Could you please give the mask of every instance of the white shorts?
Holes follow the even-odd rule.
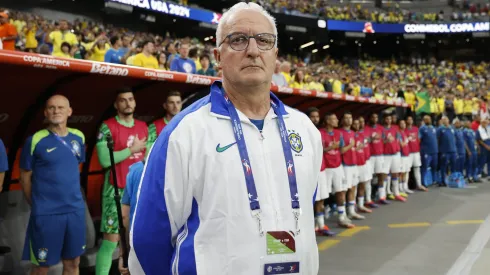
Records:
[[[396,153],[398,154],[390,155],[384,155],[383,172],[381,173],[385,174],[396,173],[400,173],[401,171],[401,166],[402,166],[400,153]]]
[[[327,199],[329,197],[330,189],[332,189],[328,187],[327,180],[326,169],[322,171],[321,170],[318,179],[318,181],[316,197],[315,201],[319,201]]]
[[[372,170],[368,162],[361,166],[358,166],[359,182],[359,183],[366,182],[370,181],[372,178],[372,174],[371,172]]]
[[[358,166],[344,166],[344,179],[343,184],[345,188],[344,192],[345,191],[353,187],[357,186],[359,182],[359,173]]]
[[[412,159],[411,159],[410,155],[408,156],[401,156],[401,171],[399,172],[405,173],[410,172],[411,168],[411,163]]]
[[[348,188],[344,188],[344,170],[342,165],[336,168],[329,168],[325,169],[326,179],[327,186],[329,193],[334,192],[340,192],[348,190],[346,189]]]
[[[421,167],[421,156],[419,152],[415,152],[417,153],[410,153],[409,158],[410,156],[410,168],[415,167]]]
[[[373,175],[376,173],[374,173],[374,169],[373,167],[371,157],[370,159],[366,161],[366,165],[367,165],[366,169],[365,173],[366,171],[367,179],[368,181],[373,179]]]
[[[371,156],[371,158],[370,159],[373,171],[373,174],[382,174],[384,170],[383,171],[384,164],[383,166],[384,161],[384,157],[383,155],[380,155],[376,156]]]

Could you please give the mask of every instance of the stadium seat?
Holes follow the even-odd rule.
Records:
[[[8,207],[4,219],[0,224],[0,245],[10,246],[11,252],[0,257],[0,274],[24,275],[28,274],[31,266],[30,262],[21,260],[25,239],[26,232],[30,214],[30,207],[25,199],[21,190],[17,190],[0,194],[0,201],[8,201]],[[62,265],[61,262],[50,268],[49,275],[62,275]]]

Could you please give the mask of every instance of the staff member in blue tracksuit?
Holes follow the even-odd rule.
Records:
[[[461,121],[457,118],[453,119],[453,124],[455,129],[456,147],[457,155],[456,166],[456,170],[454,171],[458,172],[463,173],[465,161],[466,161],[466,148],[464,138],[464,129],[463,129]]]
[[[463,130],[464,134],[464,138],[466,150],[467,159],[465,163],[466,175],[470,183],[475,181],[479,181],[478,176],[477,169],[476,164],[477,166],[477,160],[478,154],[477,149],[478,149],[476,141],[476,136],[475,132],[471,128],[471,121],[465,121],[465,129]]]
[[[431,182],[426,182],[426,175],[429,168],[431,167],[432,179],[435,179],[437,170],[438,162],[438,146],[436,134],[436,129],[432,125],[431,117],[429,115],[425,115],[423,119],[425,123],[419,129],[419,135],[421,152],[422,160],[422,170],[421,168],[423,185],[427,187],[433,183]]]
[[[456,171],[456,163],[457,155],[455,135],[455,130],[449,126],[449,120],[447,116],[443,116],[441,119],[442,124],[437,130],[437,136],[439,147],[439,165],[441,177],[441,181],[440,186],[446,186],[446,178],[448,167],[452,173]]]
[[[483,169],[485,165],[486,163],[487,165],[487,172],[488,174],[488,169],[490,169],[490,130],[488,126],[489,121],[487,120],[489,119],[482,119],[481,123],[476,132],[476,139],[478,143],[480,146],[480,156],[478,174],[483,174]]]
[[[49,125],[28,138],[22,151],[20,163],[20,181],[25,196],[31,207],[31,212],[24,249],[23,260],[30,260],[34,266],[32,274],[47,274],[50,266],[55,265],[61,260],[63,264],[63,274],[79,274],[79,267],[80,256],[85,252],[85,204],[81,192],[80,183],[79,164],[85,161],[84,136],[79,130],[67,128],[67,121],[72,112],[68,99],[60,95],[56,95],[48,99],[44,113]]]

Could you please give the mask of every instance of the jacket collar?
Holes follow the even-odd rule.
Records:
[[[219,116],[230,117],[230,115],[222,92],[223,86],[222,88],[222,83],[220,80],[216,80],[211,86],[210,90],[211,112],[212,113]],[[279,108],[278,109],[280,114],[286,118],[289,114],[285,109],[285,105],[281,102],[277,96],[270,91],[270,97],[272,102],[276,104]]]

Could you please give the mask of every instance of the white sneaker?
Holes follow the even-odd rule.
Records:
[[[365,217],[355,212],[351,212],[353,213],[349,213],[349,218],[353,220],[364,220],[365,218]]]
[[[347,228],[352,228],[356,226],[353,223],[352,225],[352,221],[350,221],[350,219],[346,218],[348,217],[344,215],[340,215],[338,219],[338,224],[340,227]]]

